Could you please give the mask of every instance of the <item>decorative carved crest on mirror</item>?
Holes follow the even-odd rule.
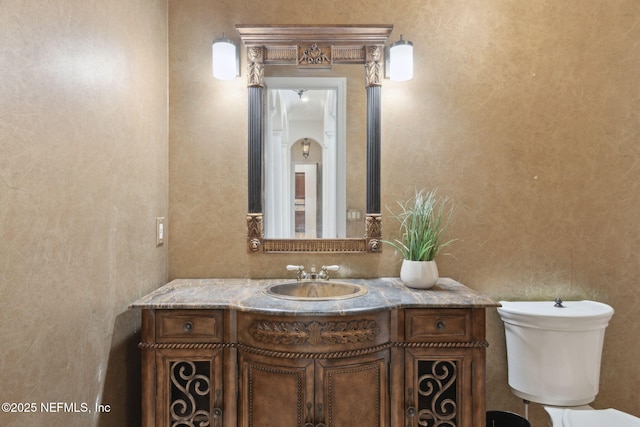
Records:
[[[249,128],[248,139],[249,161],[247,226],[248,230],[248,248],[250,252],[331,252],[354,253],[381,251],[380,179],[381,99],[382,68],[384,64],[384,46],[393,30],[393,25],[293,26],[271,26],[237,25],[236,29],[247,49]],[[327,239],[264,239],[262,193],[263,119],[262,103],[264,86],[264,65],[294,65],[300,68],[331,68],[333,64],[364,64],[364,78],[367,95],[367,151],[365,235],[361,238]]]

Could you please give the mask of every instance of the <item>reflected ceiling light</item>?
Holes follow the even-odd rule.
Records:
[[[231,80],[240,75],[239,68],[239,54],[237,45],[231,40],[225,37],[224,32],[222,37],[214,40],[212,47],[213,76],[217,79],[222,80]]]
[[[310,140],[307,138],[305,138],[301,140],[302,150],[303,157],[306,159],[308,158],[310,151]]]
[[[405,81],[413,79],[413,44],[409,41],[403,40],[401,34],[400,40],[390,45],[387,50],[386,61],[386,69],[387,75],[391,80],[398,81]]]
[[[302,99],[303,94],[308,90],[304,89],[293,89],[293,91],[297,93],[300,99]]]

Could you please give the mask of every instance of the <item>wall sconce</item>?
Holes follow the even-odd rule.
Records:
[[[401,34],[400,40],[387,47],[385,58],[385,73],[388,78],[395,81],[405,81],[413,79],[413,44],[409,41],[403,40]]]
[[[306,159],[308,158],[310,151],[310,140],[306,138],[305,138],[301,140],[302,150],[303,157]]]
[[[223,80],[231,80],[240,75],[240,59],[237,45],[231,40],[225,37],[224,32],[222,37],[214,40],[212,47],[212,55],[213,75],[216,79]]]

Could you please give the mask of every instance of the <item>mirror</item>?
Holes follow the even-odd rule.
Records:
[[[357,111],[363,104],[364,91],[358,91],[362,99],[347,99],[348,79],[354,84],[352,77],[265,77],[266,94],[263,167],[264,175],[263,203],[264,209],[264,238],[355,238],[364,236],[363,220],[365,185],[364,177],[365,137],[357,138],[358,129],[364,129],[365,110]],[[348,134],[347,129],[355,130]]]
[[[379,252],[381,235],[380,192],[380,98],[384,46],[393,26],[255,26],[237,25],[236,29],[247,49],[249,124],[248,152],[248,249],[253,252]],[[301,101],[305,94],[322,99],[319,116],[304,123],[295,121],[296,98]],[[357,140],[357,134],[347,130],[347,122],[343,116],[364,117],[363,125],[353,127],[364,129],[366,136]],[[363,100],[362,115],[350,109],[351,92],[357,85]],[[362,64],[365,71],[359,85],[344,77],[335,77],[340,66],[345,75],[356,73],[362,76]],[[298,77],[307,73],[332,77]],[[356,185],[350,174],[365,184]],[[347,193],[358,193],[354,199]]]

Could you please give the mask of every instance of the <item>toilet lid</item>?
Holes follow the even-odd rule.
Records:
[[[614,409],[596,410],[574,410],[566,409],[563,415],[563,427],[599,427],[604,426],[627,427],[640,427],[640,418],[631,415]]]

